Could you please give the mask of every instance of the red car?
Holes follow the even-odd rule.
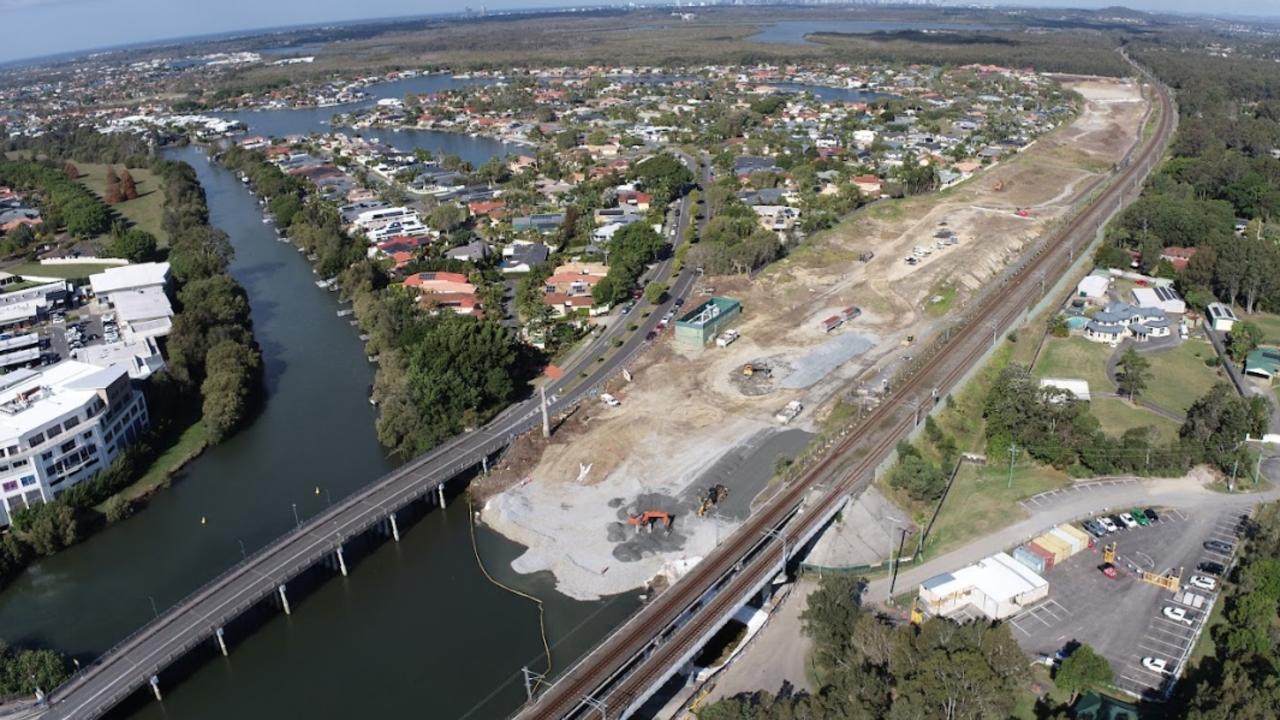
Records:
[[[1118,576],[1118,572],[1115,566],[1110,563],[1104,563],[1100,568],[1101,572],[1107,577],[1111,579],[1116,579]]]

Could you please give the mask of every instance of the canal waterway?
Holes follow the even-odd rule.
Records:
[[[834,33],[857,34],[888,33],[913,30],[918,31],[940,30],[959,31],[990,30],[992,26],[972,23],[867,21],[813,20],[785,21],[773,23],[747,39],[754,42],[785,44],[811,44],[806,35],[817,33]]]
[[[140,513],[29,569],[0,594],[0,636],[11,642],[33,642],[59,648],[85,663],[153,618],[153,604],[162,611],[254,550],[294,526],[294,509],[303,519],[393,467],[376,440],[367,391],[373,373],[353,328],[338,316],[335,295],[318,288],[306,260],[262,223],[257,201],[234,175],[210,163],[198,147],[169,152],[169,156],[193,164],[207,193],[212,223],[228,233],[237,252],[230,271],[248,291],[256,335],[263,349],[268,395],[263,411],[249,427],[194,461]],[[460,498],[446,511],[433,510],[404,533],[402,542],[380,545],[353,565],[350,577],[334,579],[293,601],[294,614],[273,616],[252,634],[234,639],[231,656],[211,661],[165,692],[164,702],[144,704],[134,718],[226,719],[393,717],[503,717],[523,698],[520,667],[543,668],[536,607],[489,583],[479,571],[472,549],[465,501]],[[547,626],[559,671],[637,608],[636,594],[585,604],[554,593],[550,575],[517,576],[509,566],[521,548],[481,527],[476,538],[488,569],[500,580],[546,599]]]
[[[241,121],[251,134],[278,137],[337,131],[377,139],[401,150],[427,149],[437,156],[447,154],[455,155],[477,167],[492,157],[529,152],[527,147],[490,138],[442,131],[410,129],[398,130],[371,128],[357,130],[331,126],[333,116],[371,107],[380,99],[402,98],[407,94],[423,95],[452,89],[497,82],[491,78],[455,78],[441,73],[369,85],[365,90],[369,97],[359,102],[328,107],[287,109],[252,110],[212,113],[217,116]]]

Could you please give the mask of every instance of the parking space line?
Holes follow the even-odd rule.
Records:
[[[1138,646],[1150,651],[1155,652],[1167,653],[1170,651],[1155,646],[1160,645],[1176,648],[1179,654],[1185,649],[1186,645],[1185,643],[1180,644],[1166,641],[1151,637],[1147,637],[1138,643]]]

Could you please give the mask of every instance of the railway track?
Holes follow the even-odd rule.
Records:
[[[760,580],[782,567],[796,540],[811,536],[846,496],[870,483],[873,471],[918,421],[915,404],[926,398],[935,403],[952,390],[993,345],[998,336],[1016,324],[1046,293],[1045,277],[1066,271],[1073,263],[1076,244],[1083,249],[1128,195],[1136,196],[1140,180],[1157,165],[1177,118],[1167,90],[1139,68],[1159,98],[1159,126],[1135,159],[1131,153],[1115,180],[1061,229],[1047,237],[1004,276],[1001,284],[975,305],[967,320],[934,345],[926,360],[866,420],[844,436],[825,456],[741,527],[673,587],[652,602],[568,670],[543,695],[521,709],[517,718],[625,717],[677,669],[676,664],[699,648]],[[809,507],[804,500],[816,488],[824,491]],[[850,466],[844,463],[857,448],[865,449]]]

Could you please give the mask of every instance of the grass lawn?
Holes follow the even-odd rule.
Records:
[[[203,422],[198,421],[185,429],[175,442],[155,459],[149,468],[139,479],[119,493],[131,501],[144,497],[159,488],[164,486],[175,472],[198,455],[208,446],[208,436]],[[106,500],[94,509],[105,513]]]
[[[98,273],[115,266],[110,264],[86,263],[50,265],[42,265],[37,262],[28,262],[9,269],[11,273],[21,276],[30,275],[70,279],[84,279],[93,274]]]
[[[950,285],[940,285],[933,288],[929,298],[926,302],[926,313],[933,317],[939,317],[946,314],[952,306],[957,295],[957,291],[955,287]]]
[[[1091,414],[1098,419],[1104,432],[1109,436],[1115,437],[1132,428],[1147,426],[1155,427],[1157,434],[1157,442],[1166,442],[1175,438],[1180,426],[1171,420],[1141,407],[1132,405],[1126,399],[1116,398],[1094,398],[1089,402]]]
[[[1082,379],[1088,382],[1091,392],[1113,392],[1114,388],[1106,373],[1106,362],[1113,350],[1110,346],[1089,341],[1081,337],[1071,337],[1065,338],[1051,337],[1046,340],[1038,362],[1034,370],[1034,376],[1041,378],[1048,377],[1070,379]]]
[[[153,234],[161,248],[168,247],[168,237],[162,227],[164,194],[157,179],[148,169],[137,168],[129,170],[136,183],[139,195],[136,199],[115,205],[111,208],[135,226]],[[105,199],[106,177],[107,165],[99,164],[75,163],[82,174],[79,181],[100,197]],[[117,174],[123,169],[124,165],[117,165],[116,170]]]
[[[1263,344],[1271,344],[1280,345],[1280,315],[1265,313],[1256,313],[1251,315],[1247,315],[1239,310],[1239,314],[1242,319],[1258,326],[1263,332]]]
[[[926,556],[931,557],[1008,526],[1026,517],[1026,512],[1017,501],[1045,491],[1069,485],[1071,481],[1066,475],[1050,467],[1024,462],[1014,465],[1011,482],[1007,457],[1003,464],[994,461],[987,466],[963,465],[927,542]]]
[[[1217,357],[1208,342],[1190,338],[1175,349],[1144,355],[1150,362],[1151,379],[1142,397],[1162,407],[1182,414],[1218,381],[1223,378],[1219,369],[1205,365],[1205,359]]]

